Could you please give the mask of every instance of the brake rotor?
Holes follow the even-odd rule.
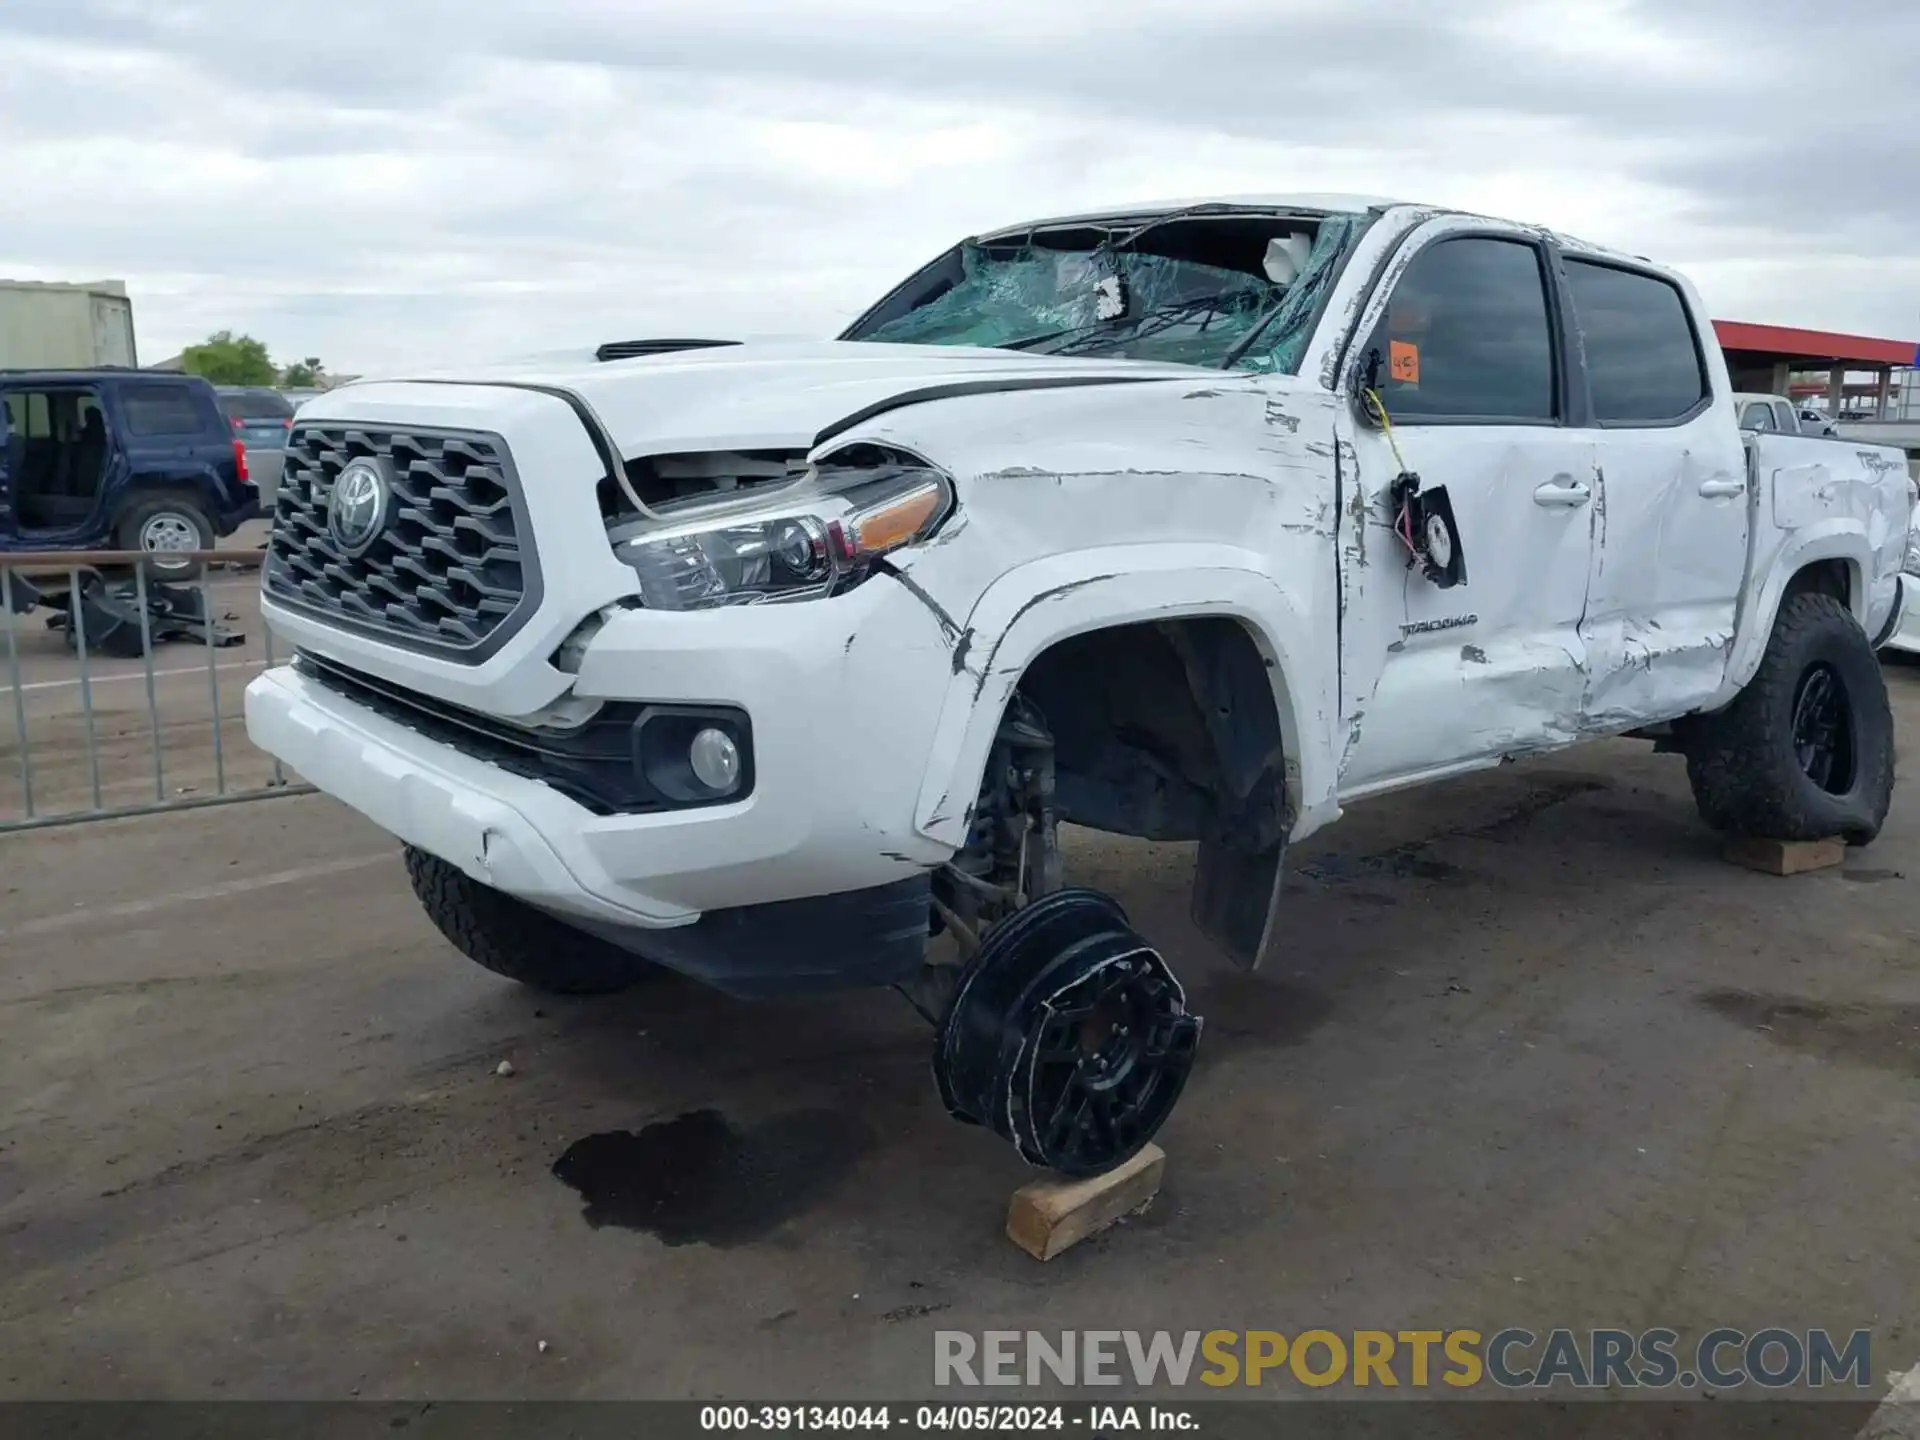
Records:
[[[1062,889],[1030,904],[989,932],[960,982],[937,1041],[933,1068],[943,1101],[954,1118],[987,1126],[1015,1145],[1027,1162],[1079,1177],[1105,1173],[1141,1150],[1169,1116],[1193,1067],[1202,1021],[1187,1011],[1184,990],[1162,957],[1131,928],[1121,907],[1108,896],[1086,889]]]

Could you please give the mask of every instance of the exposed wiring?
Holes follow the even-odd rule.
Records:
[[[1363,394],[1369,406],[1380,425],[1401,473],[1410,473],[1383,400],[1375,389],[1370,386],[1363,389]]]
[[[1363,388],[1363,396],[1370,410],[1379,423],[1398,467],[1398,473],[1393,489],[1398,502],[1392,528],[1413,559],[1421,558],[1421,551],[1413,531],[1413,508],[1409,501],[1411,494],[1417,491],[1418,480],[1408,466],[1399,445],[1383,399],[1372,386]]]

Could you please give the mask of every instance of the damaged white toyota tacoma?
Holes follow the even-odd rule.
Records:
[[[1250,968],[1287,943],[1280,897],[1284,851],[1362,797],[1624,732],[1683,753],[1701,813],[1713,827],[1780,838],[1876,835],[1893,787],[1893,730],[1874,646],[1899,620],[1909,492],[1900,455],[1849,441],[1741,432],[1709,319],[1687,283],[1661,268],[1524,225],[1400,203],[1306,197],[1150,208],[1030,223],[963,242],[904,281],[833,343],[632,341],[543,365],[351,384],[306,403],[292,430],[263,579],[265,614],[297,655],[248,687],[247,726],[257,744],[403,841],[413,885],[438,929],[480,965],[538,988],[612,992],[666,966],[742,996],[844,986],[898,986],[937,1027],[933,1072],[951,1114],[992,1127],[1037,1165],[1096,1174],[1137,1151],[1166,1119],[1190,1070],[1201,1026],[1165,961],[1108,897],[1065,883],[1058,825],[1198,843],[1192,919],[1233,962]]]

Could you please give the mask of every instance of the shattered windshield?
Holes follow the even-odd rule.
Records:
[[[1139,228],[1140,247],[1093,227],[1020,239],[965,243],[898,291],[844,337],[863,341],[1005,348],[1040,354],[1110,357],[1267,371],[1294,369],[1318,305],[1363,217],[1325,216],[1310,231],[1302,220],[1254,219],[1162,222]]]

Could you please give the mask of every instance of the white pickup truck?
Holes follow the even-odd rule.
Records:
[[[1201,1028],[1168,964],[1107,896],[1063,884],[1058,824],[1199,844],[1191,914],[1231,961],[1250,968],[1284,944],[1283,853],[1363,797],[1629,731],[1681,752],[1709,824],[1774,837],[1875,836],[1891,798],[1894,734],[1873,647],[1898,616],[1909,503],[1902,457],[1867,446],[1739,430],[1724,362],[1692,288],[1661,268],[1522,224],[1383,200],[1305,197],[1128,209],[1024,224],[963,242],[902,282],[833,343],[631,342],[540,365],[351,384],[305,403],[292,430],[264,576],[265,615],[298,655],[248,687],[253,740],[405,842],[412,881],[433,922],[474,961],[534,987],[609,992],[666,966],[743,996],[847,985],[896,985],[938,1026],[933,1071],[952,1114],[994,1128],[1034,1163],[1095,1174],[1138,1150],[1168,1115],[1188,1074]]]
[[[1838,434],[1833,422],[1812,407],[1796,407],[1789,398],[1763,392],[1735,392],[1733,399],[1740,429],[1748,431],[1832,437]]]

